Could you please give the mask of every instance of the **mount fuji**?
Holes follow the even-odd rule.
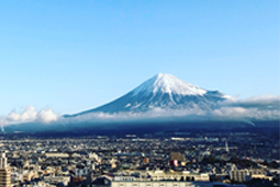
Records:
[[[113,135],[125,133],[139,133],[139,134],[168,132],[172,131],[177,132],[185,132],[205,130],[228,130],[242,128],[246,128],[251,129],[257,127],[261,129],[264,128],[279,129],[279,98],[270,103],[259,104],[254,101],[236,102],[233,98],[218,91],[210,91],[180,80],[172,75],[159,73],[143,83],[131,91],[115,100],[104,105],[96,108],[71,115],[60,116],[57,121],[50,123],[40,123],[40,121],[33,121],[22,124],[15,124],[2,127],[2,132],[18,132],[29,133],[38,132],[47,133],[47,137],[55,132],[69,135],[92,134],[92,133],[101,134],[111,134]],[[265,118],[269,115],[273,117]],[[267,110],[266,114],[263,110]]]
[[[218,91],[210,91],[191,84],[183,81],[170,74],[159,73],[153,77],[143,83],[128,93],[113,101],[102,106],[76,114],[70,115],[66,115],[63,117],[75,117],[87,114],[99,112],[114,114],[122,112],[130,112],[134,113],[145,112],[158,108],[166,110],[176,110],[181,109],[185,110],[198,109],[205,111],[209,111],[214,109],[217,107],[217,103],[224,101],[231,97]]]

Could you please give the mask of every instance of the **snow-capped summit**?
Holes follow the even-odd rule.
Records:
[[[222,101],[228,99],[229,96],[225,95],[218,91],[210,91],[200,88],[199,87],[183,81],[170,74],[160,73],[146,81],[128,93],[121,97],[109,103],[99,107],[86,111],[73,115],[68,115],[64,117],[72,117],[81,115],[93,112],[116,113],[123,112],[143,112],[151,110],[156,108],[167,109],[182,109],[187,110],[198,109],[198,108],[205,111],[209,111],[213,109],[217,106],[217,102]]]
[[[171,94],[184,95],[202,95],[206,93],[207,91],[198,87],[183,81],[170,74],[168,74],[158,73],[158,74],[145,82],[133,90],[134,94],[136,95],[140,93],[142,94],[146,94],[147,95],[151,93],[155,94],[158,92]]]

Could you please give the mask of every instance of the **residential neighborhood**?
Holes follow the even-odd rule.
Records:
[[[93,136],[70,138],[10,138],[1,137],[1,145],[2,157],[6,159],[5,169],[9,167],[11,186],[70,186],[80,186],[105,185],[107,180],[107,184],[113,187],[120,187],[120,182],[129,182],[141,185],[148,182],[156,186],[156,181],[172,182],[184,182],[184,185],[188,185],[203,183],[204,186],[210,185],[219,185],[214,182],[225,185],[268,186],[279,186],[279,176],[280,172],[279,165],[279,143],[276,136],[271,135],[269,138],[261,133],[246,132],[224,133],[219,132],[205,133],[181,133],[183,132],[160,135],[154,135],[148,134],[141,136],[130,134],[121,137],[111,136]]]

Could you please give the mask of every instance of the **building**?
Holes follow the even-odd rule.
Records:
[[[77,177],[86,177],[88,175],[89,171],[89,169],[83,166],[79,165],[77,167],[76,165],[75,174]]]
[[[176,160],[181,162],[186,160],[185,155],[180,153],[181,152],[171,152],[169,156],[170,157],[170,161]]]
[[[197,181],[191,182],[173,181],[112,181],[111,183],[111,187],[246,187],[246,185],[238,185],[234,186],[227,184],[215,182],[195,182]]]
[[[155,172],[153,173],[149,173],[150,177],[150,180],[156,181],[167,180],[187,181],[205,181],[205,182],[210,180],[209,174],[200,174],[188,173],[186,172],[181,174],[169,173],[161,173]]]
[[[114,179],[114,181],[135,181],[135,177],[131,176],[115,176]]]
[[[64,186],[67,186],[70,181],[70,176],[58,175],[51,175],[47,176],[44,176],[44,181],[49,183],[50,184],[54,184],[54,185],[58,183],[63,183]]]
[[[102,178],[96,178],[93,182],[89,183],[85,183],[80,186],[83,187],[246,187],[246,185],[231,185],[223,183],[217,182],[205,182],[199,181],[201,182],[193,181],[186,182],[184,181],[137,181],[133,180],[129,181],[129,178],[118,178],[118,180],[111,180],[105,177],[100,177]],[[123,181],[120,179],[124,179]]]
[[[45,156],[48,158],[69,158],[69,154],[67,153],[52,152],[50,153],[45,153]]]
[[[252,178],[260,178],[272,180],[271,177],[267,177],[266,175],[266,171],[263,169],[237,169],[236,165],[234,163],[230,172],[230,179],[234,181],[240,182],[244,182],[250,180]]]
[[[225,138],[225,148],[226,152],[229,152],[229,149],[227,140]]]
[[[250,176],[249,170],[247,169],[237,169],[236,165],[234,164],[233,163],[230,173],[230,179],[233,181],[242,182],[247,181],[251,179]]]
[[[5,153],[3,152],[1,153],[0,162],[0,187],[11,187],[11,172],[9,168],[7,163],[7,159]]]

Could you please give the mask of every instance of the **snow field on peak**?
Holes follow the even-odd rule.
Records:
[[[145,95],[154,94],[159,93],[157,92],[172,94],[181,95],[185,96],[186,95],[202,95],[206,93],[207,93],[207,91],[196,86],[183,81],[170,74],[165,74],[159,73],[136,88],[132,91],[136,95],[140,93]]]

